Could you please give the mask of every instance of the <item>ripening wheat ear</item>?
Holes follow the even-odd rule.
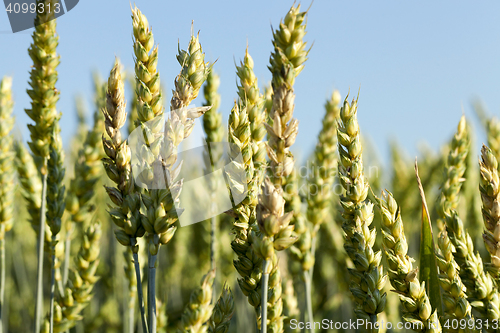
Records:
[[[314,154],[311,177],[308,182],[308,186],[310,190],[307,197],[307,220],[312,225],[312,230],[304,226],[304,233],[301,234],[299,240],[290,250],[302,264],[303,271],[308,271],[313,267],[315,259],[314,258],[315,246],[311,243],[315,241],[316,235],[321,225],[325,220],[329,211],[329,202],[331,201],[333,180],[334,182],[337,160],[336,147],[337,145],[336,122],[340,112],[340,105],[341,99],[339,91],[334,91],[330,99],[326,102],[325,107],[326,112],[324,117],[321,131],[319,135]],[[296,225],[295,232],[299,233]]]
[[[343,209],[342,215],[343,221],[342,227],[346,235],[344,247],[347,253],[355,265],[355,269],[350,269],[351,280],[352,284],[350,289],[355,299],[356,305],[355,312],[358,318],[373,322],[377,322],[377,314],[384,310],[386,301],[386,294],[381,292],[386,280],[381,262],[382,255],[381,251],[374,252],[373,248],[376,236],[376,230],[370,227],[373,220],[373,204],[367,198],[369,186],[363,170],[362,150],[359,127],[357,120],[357,100],[353,100],[350,105],[346,98],[341,109],[337,133],[338,137],[339,162],[338,169],[340,181],[346,192],[340,198]]]
[[[51,289],[50,304],[49,319],[51,331],[53,330],[53,314],[55,291],[56,270],[60,265],[60,261],[56,259],[56,246],[59,241],[57,237],[61,229],[62,223],[61,219],[65,209],[65,187],[63,183],[65,174],[64,159],[64,153],[62,145],[62,141],[60,136],[59,119],[57,119],[53,126],[54,130],[50,147],[50,157],[48,161],[48,169],[47,186],[48,190],[47,199],[47,212],[46,216],[48,225],[52,235],[50,248],[51,258]]]
[[[219,76],[212,70],[207,77],[206,83],[203,90],[205,99],[203,106],[207,106],[212,107],[202,116],[203,126],[206,137],[207,148],[204,152],[205,169],[207,173],[213,172],[218,164],[222,154],[220,142],[223,140],[224,133],[224,129],[222,125],[222,114],[218,111],[220,103],[220,95],[218,91],[220,80]],[[219,218],[216,212],[212,212],[210,227],[210,265],[211,269],[216,269],[217,225]],[[222,184],[216,180],[212,178],[209,181],[208,186],[212,195],[211,202],[215,201],[216,191]],[[216,297],[214,288],[213,300]],[[206,227],[207,223],[202,224]]]
[[[264,181],[263,190],[271,190],[274,196],[283,200],[283,188],[286,184],[286,177],[290,175],[294,168],[294,159],[290,149],[295,141],[298,131],[298,121],[293,118],[294,98],[293,85],[296,77],[301,71],[307,58],[306,42],[302,41],[306,31],[305,17],[308,12],[300,12],[300,5],[291,7],[284,19],[273,33],[273,43],[274,49],[271,55],[269,68],[272,74],[273,104],[269,114],[269,124],[265,123],[269,141],[266,148],[270,161],[271,180],[267,179]],[[260,234],[256,234],[253,246],[257,254],[264,259],[263,270],[261,313],[262,313],[261,330],[266,333],[268,321],[270,325],[269,330],[283,331],[283,320],[281,304],[281,280],[279,290],[274,290],[272,301],[268,310],[267,283],[270,273],[279,269],[271,267],[274,255],[274,250],[282,250],[288,248],[298,239],[293,235],[294,225],[289,223],[292,218],[300,218],[300,208],[296,206],[289,207],[285,215],[285,209],[281,210],[268,212],[269,207],[264,206],[269,204],[270,194],[261,194],[257,210]],[[268,226],[266,221],[275,217],[279,219]],[[293,197],[299,194],[294,192]]]
[[[445,170],[445,179],[442,188],[439,208],[439,212],[441,219],[444,219],[451,209],[456,209],[460,198],[459,194],[464,180],[463,177],[466,170],[466,161],[470,143],[465,116],[462,116],[458,125],[457,130],[451,143],[451,148],[447,160]],[[441,231],[444,227],[444,223],[442,220],[438,220],[438,225]]]
[[[82,236],[80,249],[75,259],[75,268],[71,270],[69,281],[64,294],[55,305],[54,312],[54,333],[61,333],[66,331],[75,326],[78,321],[82,319],[81,312],[89,303],[92,298],[92,291],[95,284],[100,278],[96,275],[96,271],[99,264],[99,257],[102,231],[100,222],[93,221],[85,231]],[[43,328],[42,333],[49,333],[47,319]]]
[[[483,271],[483,263],[479,253],[474,253],[474,248],[472,240],[469,234],[466,230],[456,211],[451,210],[449,215],[445,216],[446,228],[450,240],[455,249],[454,256],[455,260],[460,268],[459,275],[465,286],[467,298],[471,305],[478,312],[478,318],[494,321],[499,320],[500,316],[500,304],[499,295],[496,287],[491,275]],[[496,331],[490,326],[487,332]]]
[[[182,315],[182,319],[181,328],[177,331],[180,333],[203,333],[207,332],[208,328],[207,322],[210,320],[213,308],[211,304],[213,281],[215,277],[215,272],[213,269],[203,277],[200,284],[191,294],[189,302],[186,306]]]
[[[58,37],[56,33],[56,22],[53,11],[45,10],[36,14],[35,23],[35,29],[33,33],[33,42],[28,52],[33,62],[29,83],[31,87],[27,92],[31,99],[31,108],[25,110],[27,114],[35,123],[28,125],[30,131],[31,141],[29,145],[33,154],[40,158],[41,163],[37,165],[42,175],[42,186],[38,246],[37,294],[37,299],[35,309],[35,333],[39,333],[42,316],[43,298],[43,255],[45,228],[45,219],[46,209],[45,204],[47,173],[47,160],[49,159],[51,139],[53,128],[53,124],[58,116],[56,105],[59,98],[59,93],[55,86],[58,76],[56,69],[59,63],[59,57],[55,51],[58,44]],[[55,0],[37,0],[37,5],[54,6]]]
[[[89,225],[96,209],[93,199],[95,194],[95,187],[102,174],[102,164],[101,159],[105,156],[102,146],[102,141],[101,137],[104,124],[104,118],[101,111],[106,105],[106,84],[97,78],[94,78],[95,100],[96,109],[94,113],[94,123],[92,128],[84,133],[82,139],[83,145],[76,155],[76,160],[74,166],[74,176],[70,183],[66,198],[66,211],[70,214],[69,218],[65,220],[65,262],[62,280],[63,284],[66,284],[68,277],[71,242],[75,225],[79,223],[83,230]]]
[[[445,177],[439,207],[439,213],[442,219],[438,221],[438,226],[441,230],[439,235],[437,261],[440,271],[439,279],[442,289],[443,301],[445,309],[446,317],[449,322],[456,321],[463,319],[469,320],[471,317],[471,307],[465,293],[466,289],[458,273],[460,269],[453,256],[453,247],[449,239],[448,234],[444,228],[444,220],[451,210],[457,209],[460,196],[460,191],[466,169],[466,161],[468,154],[470,142],[468,136],[467,126],[465,116],[462,116],[458,125],[457,130],[451,143],[451,147],[445,169]]]
[[[13,213],[14,183],[14,179],[13,140],[10,134],[14,123],[14,118],[12,117],[13,103],[11,87],[13,80],[9,77],[4,77],[0,82],[0,123],[2,124],[0,127],[0,332],[2,332],[3,322],[4,294],[5,290],[5,274],[6,270],[5,259],[5,233],[9,231],[12,227],[14,219]]]
[[[124,86],[120,71],[120,65],[117,59],[108,79],[106,108],[102,109],[105,121],[104,126],[109,140],[102,136],[104,150],[108,158],[102,158],[104,167],[109,178],[115,183],[117,187],[104,187],[115,206],[110,208],[109,213],[112,220],[119,228],[115,233],[117,239],[122,245],[130,247],[133,253],[134,263],[138,283],[141,281],[138,254],[137,238],[143,236],[145,231],[141,224],[140,207],[140,196],[134,192],[134,185],[131,168],[131,152],[127,142],[123,140],[120,131],[126,120],[126,105],[124,97]],[[147,332],[142,293],[142,288],[138,288],[139,304],[144,331]]]
[[[266,130],[263,123],[265,122],[264,104],[265,100],[260,92],[258,85],[258,80],[253,70],[254,62],[248,51],[248,47],[247,46],[244,59],[236,68],[238,76],[240,80],[240,85],[238,85],[238,94],[240,102],[243,108],[246,108],[251,131],[251,138],[253,153],[252,158],[255,170],[258,174],[262,174],[266,164],[266,152],[264,140]]]
[[[441,332],[441,327],[436,310],[433,311],[429,298],[426,292],[424,281],[420,282],[417,275],[418,269],[413,269],[412,263],[415,260],[407,255],[408,245],[404,231],[400,208],[390,192],[383,193],[383,197],[378,203],[382,216],[382,231],[384,248],[387,258],[389,277],[391,283],[399,297],[402,305],[403,315],[403,319],[407,322],[419,325],[416,331],[429,332]],[[382,280],[378,280],[371,278],[361,282],[361,287],[367,286],[370,291],[381,286],[385,281],[386,275]],[[356,299],[360,297],[366,297],[362,290],[351,288]],[[362,277],[362,273],[356,273],[357,276]]]
[[[231,289],[226,285],[225,285],[217,302],[214,306],[210,319],[208,323],[208,333],[226,333],[229,331],[230,323],[234,313],[234,301]]]
[[[481,150],[480,171],[480,192],[483,205],[482,212],[485,228],[483,238],[487,249],[491,256],[491,265],[488,266],[488,269],[496,279],[498,283],[500,280],[500,195],[500,180],[498,170],[498,163],[491,149],[483,145]]]

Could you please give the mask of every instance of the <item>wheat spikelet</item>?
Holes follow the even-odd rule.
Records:
[[[386,299],[386,294],[382,292],[386,277],[383,273],[383,268],[381,264],[381,251],[374,252],[373,247],[376,236],[376,230],[370,227],[373,220],[373,205],[367,198],[369,185],[363,171],[362,148],[360,138],[359,126],[357,120],[357,100],[353,100],[350,105],[346,98],[340,112],[340,118],[338,126],[339,174],[340,181],[346,192],[339,198],[343,209],[342,217],[343,221],[342,227],[346,235],[344,247],[347,253],[355,265],[355,269],[350,269],[351,279],[351,285],[350,289],[355,299],[357,306],[355,311],[358,318],[375,322],[378,314],[384,310]]]
[[[437,314],[437,310],[433,310],[426,292],[424,280],[420,283],[417,274],[418,269],[413,269],[412,263],[415,260],[407,255],[408,245],[404,231],[400,208],[390,192],[384,193],[381,201],[379,200],[378,204],[382,214],[382,231],[384,248],[387,258],[389,279],[396,292],[399,296],[403,309],[403,319],[407,322],[417,324],[419,328],[417,331],[430,332],[442,332]],[[368,283],[368,290],[378,288],[377,284],[383,281],[371,277],[365,281],[361,281],[362,287]],[[356,297],[366,297],[362,290],[352,290]],[[357,276],[362,277],[363,275],[358,273]]]

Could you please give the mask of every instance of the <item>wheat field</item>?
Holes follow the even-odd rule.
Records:
[[[394,141],[387,164],[380,163],[359,122],[369,111],[363,108],[363,89],[344,95],[333,89],[323,108],[312,113],[322,119],[320,132],[306,134],[315,137],[315,147],[304,160],[297,157],[296,140],[302,129],[295,107],[295,83],[308,68],[309,56],[315,49],[307,35],[308,9],[296,3],[283,9],[283,18],[275,18],[271,36],[272,50],[267,64],[254,64],[249,45],[235,64],[234,96],[228,118],[222,115],[218,62],[205,55],[203,33],[191,31],[189,40],[181,40],[175,57],[178,74],[172,78],[161,77],[158,64],[167,60],[153,32],[161,22],[148,22],[147,13],[131,4],[129,31],[134,68],[126,68],[115,54],[101,54],[110,67],[106,75],[93,75],[93,109],[86,112],[80,99],[76,103],[78,126],[68,150],[61,137],[61,120],[72,115],[58,110],[60,63],[57,21],[51,11],[37,12],[30,44],[25,46],[32,63],[26,88],[31,106],[24,110],[30,122],[20,124],[14,117],[13,77],[5,75],[0,82],[0,332],[212,333],[377,332],[499,332],[500,306],[500,122],[479,103],[473,105],[481,127],[475,133],[466,115],[450,120],[457,130],[440,150],[422,150],[416,161]],[[259,82],[256,69],[268,66],[271,82]],[[204,143],[196,147],[190,139],[195,130],[203,131]],[[22,139],[13,128],[27,126],[29,137]],[[173,82],[169,101],[163,84]],[[53,5],[55,0],[37,0],[37,5]],[[484,145],[473,138],[478,134],[487,137]]]

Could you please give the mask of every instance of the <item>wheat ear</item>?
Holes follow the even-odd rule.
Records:
[[[58,76],[56,69],[59,63],[59,57],[55,51],[58,44],[58,37],[56,33],[56,22],[53,11],[45,10],[36,14],[35,23],[35,29],[33,33],[33,42],[28,51],[33,63],[29,82],[31,89],[26,90],[31,99],[31,108],[25,110],[27,114],[36,124],[28,124],[31,139],[29,145],[33,154],[41,159],[37,166],[42,175],[42,186],[38,240],[37,296],[35,306],[35,319],[34,332],[39,333],[43,309],[43,257],[46,207],[45,203],[47,176],[47,161],[49,157],[53,123],[58,116],[56,105],[59,98],[59,93],[55,86]],[[37,0],[37,6],[50,6],[54,4],[54,0]]]
[[[213,70],[207,75],[206,83],[203,89],[205,100],[204,106],[212,107],[202,116],[203,126],[206,137],[207,148],[204,155],[206,173],[213,172],[220,159],[221,155],[220,143],[224,135],[224,130],[222,124],[222,114],[218,111],[220,103],[220,95],[218,91],[220,80],[219,76]],[[217,227],[219,219],[216,212],[212,212],[210,222],[210,265],[211,269],[216,269]],[[211,201],[215,202],[216,190],[219,185],[215,180],[211,179],[208,185],[212,196]],[[212,298],[214,300],[216,296],[215,291],[214,287]]]
[[[445,215],[449,213],[450,209],[456,209],[460,198],[459,194],[464,180],[463,176],[464,176],[466,169],[466,160],[468,153],[470,142],[468,135],[467,126],[465,116],[462,116],[458,125],[457,130],[451,143],[451,147],[444,172],[445,173],[444,178],[445,180],[442,189],[439,208],[439,212],[441,219],[445,219]],[[444,227],[444,223],[442,220],[438,220],[438,225],[441,231]]]
[[[100,245],[102,232],[100,222],[92,222],[83,234],[80,248],[75,260],[76,267],[70,271],[69,283],[66,287],[65,293],[54,306],[54,333],[59,333],[64,332],[75,326],[77,322],[82,319],[81,312],[89,303],[92,298],[92,291],[95,284],[99,279],[96,275],[96,271],[99,264]],[[46,320],[42,333],[47,333],[48,320]]]
[[[382,216],[382,231],[384,248],[387,258],[389,279],[396,292],[399,296],[403,308],[403,319],[407,322],[415,324],[416,331],[431,332],[442,332],[441,327],[438,319],[437,310],[433,311],[425,287],[425,281],[420,282],[417,275],[418,269],[413,269],[412,263],[415,260],[407,255],[408,245],[404,231],[400,208],[390,192],[383,192],[382,199],[378,203]],[[369,290],[377,287],[378,280],[371,278],[361,282],[362,287],[367,284]],[[365,297],[360,289],[356,291],[355,297]],[[361,277],[361,274],[356,274]]]
[[[250,237],[249,238],[251,228],[255,225],[255,209],[257,202],[257,192],[255,171],[253,161],[253,152],[251,138],[251,129],[246,108],[242,108],[236,101],[230,113],[228,124],[228,143],[235,145],[238,149],[230,149],[231,157],[234,159],[241,153],[243,163],[239,166],[241,170],[246,176],[244,180],[247,191],[245,200],[233,207],[232,211],[236,218],[233,224],[233,232],[235,236],[231,244],[232,249],[236,253],[237,257],[233,262],[236,269],[241,277],[238,279],[238,283],[244,295],[247,296],[249,303],[257,310],[260,305],[261,299],[258,291],[260,286],[260,277],[259,273],[262,265],[262,259],[255,254]]]
[[[304,232],[300,235],[299,240],[292,248],[292,252],[302,264],[302,271],[310,271],[314,265],[315,260],[314,256],[317,233],[321,225],[325,220],[329,212],[329,205],[332,195],[332,188],[335,175],[337,160],[336,148],[337,144],[336,121],[339,115],[341,98],[339,91],[334,91],[325,105],[326,112],[322,123],[322,127],[315,150],[312,164],[311,166],[312,172],[308,181],[307,206],[307,220],[311,223],[312,231],[304,225]],[[296,223],[295,230],[296,234],[300,234]]]
[[[492,117],[491,119],[487,120],[486,125],[487,142],[494,155],[497,160],[500,159],[500,122],[498,118],[496,117]]]
[[[60,135],[59,120],[57,119],[53,125],[54,130],[50,147],[50,157],[48,161],[47,194],[47,214],[46,212],[47,223],[51,232],[51,244],[50,248],[51,258],[51,268],[50,301],[49,316],[50,332],[52,333],[54,325],[53,318],[54,301],[55,293],[56,270],[60,264],[58,260],[56,263],[56,245],[59,241],[57,237],[60,231],[62,224],[61,219],[65,209],[65,187],[63,183],[65,174],[64,159],[64,153],[62,145],[62,141]]]
[[[254,62],[248,51],[248,47],[247,47],[243,61],[241,61],[239,66],[236,66],[236,70],[240,83],[238,86],[238,96],[241,104],[247,111],[250,124],[251,134],[251,139],[253,147],[253,153],[252,158],[256,172],[261,175],[266,164],[266,152],[265,143],[263,142],[266,132],[264,125],[265,118],[264,109],[264,99],[258,87],[258,80],[254,72]]]
[[[259,228],[261,232],[259,242],[255,244],[256,252],[264,259],[263,268],[261,314],[261,332],[267,332],[267,325],[269,320],[271,330],[275,329],[281,333],[283,329],[282,302],[281,297],[281,280],[275,285],[279,285],[279,289],[273,291],[271,305],[268,310],[268,285],[269,273],[278,271],[275,275],[280,279],[278,267],[271,267],[275,250],[282,250],[288,248],[297,240],[297,236],[292,235],[294,226],[289,224],[295,213],[298,218],[301,210],[295,207],[286,214],[282,211],[266,212],[270,208],[263,205],[274,206],[277,202],[265,202],[275,195],[283,200],[283,187],[286,183],[286,177],[290,175],[294,168],[294,159],[290,149],[295,141],[298,131],[298,121],[293,118],[294,98],[293,85],[296,77],[301,71],[307,58],[306,42],[302,41],[306,31],[305,17],[307,12],[300,12],[300,6],[292,6],[277,29],[273,31],[273,43],[274,49],[271,55],[269,68],[272,74],[273,103],[272,108],[269,112],[269,124],[265,123],[269,141],[266,147],[270,163],[271,176],[272,182],[268,179],[264,181],[263,190],[272,190],[273,195],[264,193],[259,197],[258,216]],[[265,226],[266,214],[273,215],[278,219],[272,226]]]
[[[217,302],[214,306],[209,322],[208,333],[228,333],[230,325],[231,320],[233,316],[235,308],[234,305],[234,301],[231,289],[225,284],[219,298]]]
[[[130,247],[133,253],[135,270],[138,284],[141,280],[139,267],[137,237],[141,237],[145,234],[145,230],[142,226],[140,211],[140,196],[134,192],[134,185],[131,168],[131,151],[126,141],[122,139],[120,130],[126,121],[126,117],[123,81],[121,77],[119,60],[116,60],[114,66],[109,75],[106,99],[106,108],[102,109],[105,121],[104,126],[109,140],[102,136],[104,150],[108,158],[102,159],[105,170],[109,178],[115,183],[117,187],[104,187],[115,206],[109,210],[110,217],[119,229],[115,231],[116,238],[122,245]],[[146,324],[142,287],[138,287],[138,298],[144,332],[148,332]]]
[[[15,174],[14,169],[14,163],[13,140],[10,132],[14,124],[14,120],[12,113],[14,103],[12,97],[12,90],[11,92],[12,80],[10,77],[4,77],[0,82],[0,123],[2,124],[0,127],[0,333],[3,333],[3,312],[5,296],[5,275],[6,271],[5,252],[5,233],[12,228],[14,220],[14,206],[13,202],[14,194],[14,178]]]
[[[482,212],[485,228],[483,235],[483,239],[487,249],[491,256],[491,263],[488,267],[494,277],[499,281],[500,259],[500,180],[498,170],[498,163],[491,149],[483,145],[481,150],[480,171],[480,190],[482,202]]]
[[[466,288],[467,298],[471,305],[477,312],[479,318],[491,321],[497,321],[500,317],[500,302],[498,293],[494,281],[489,273],[484,272],[482,259],[478,253],[474,253],[474,248],[472,240],[469,234],[465,229],[463,223],[454,210],[451,210],[449,215],[445,216],[446,228],[450,240],[455,249],[453,253],[455,260],[460,268],[459,275]],[[494,330],[491,326],[485,329],[489,332],[493,332]]]
[[[357,119],[357,100],[353,100],[350,105],[346,98],[341,109],[337,133],[338,137],[339,163],[339,179],[346,192],[340,198],[340,202],[343,208],[342,216],[343,220],[342,228],[346,234],[344,248],[355,265],[355,269],[350,269],[351,281],[350,289],[355,299],[356,305],[355,312],[358,318],[373,322],[377,322],[377,314],[384,310],[386,301],[386,293],[381,293],[386,280],[381,262],[382,255],[381,251],[374,252],[373,247],[376,236],[376,230],[370,227],[373,220],[373,205],[367,198],[369,185],[363,171],[362,150],[359,127]]]
[[[204,276],[201,281],[200,286],[195,289],[191,294],[189,302],[185,307],[182,317],[181,329],[178,330],[179,333],[203,333],[207,332],[208,328],[207,322],[210,320],[213,308],[211,304],[213,281],[215,277],[215,271],[212,270]]]
[[[95,99],[96,109],[93,116],[94,120],[93,127],[82,135],[83,145],[77,153],[76,160],[74,166],[74,177],[71,179],[66,198],[66,209],[70,216],[66,221],[65,256],[65,262],[62,280],[64,285],[67,281],[68,277],[70,252],[72,235],[76,224],[80,224],[83,229],[87,227],[96,209],[95,204],[92,199],[94,198],[96,185],[102,174],[102,166],[101,159],[106,156],[103,151],[101,137],[104,120],[101,110],[106,107],[106,84],[102,82],[96,77],[94,79]]]

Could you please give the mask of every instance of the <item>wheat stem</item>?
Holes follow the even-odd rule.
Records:
[[[51,258],[52,256],[51,267],[51,275],[50,296],[50,302],[49,317],[50,333],[53,333],[54,325],[54,308],[55,286],[55,245],[53,245]],[[54,234],[52,237],[53,244],[56,240],[56,238]]]
[[[306,306],[308,318],[308,320],[311,326],[310,331],[311,333],[315,333],[314,327],[314,323],[313,325],[314,320],[311,294],[312,296],[312,288],[311,281],[312,277],[310,273],[312,272],[308,271],[303,271],[304,282],[306,298]]]
[[[148,251],[148,264],[149,268],[148,281],[148,303],[149,329],[150,329],[149,333],[156,333],[156,296],[156,264],[157,260],[158,252],[154,254]],[[154,246],[158,248],[159,246],[159,234],[153,234],[150,243]]]
[[[144,300],[142,284],[141,274],[138,256],[138,252],[134,250],[137,242],[135,237],[130,237],[131,248],[133,255],[134,266],[136,275],[137,287],[139,306],[141,314],[141,319],[142,323],[143,333],[147,333],[149,332],[146,319],[145,313]]]
[[[263,272],[261,288],[262,288],[261,307],[261,333],[267,333],[267,313],[268,293],[269,271],[269,269],[271,265],[271,259],[268,259],[263,261]]]
[[[0,242],[0,270],[1,268],[0,275],[0,333],[4,332],[3,331],[3,310],[5,298],[5,239],[1,237]],[[5,228],[6,227],[2,224],[0,227],[2,233],[4,232]]]
[[[35,309],[35,325],[34,332],[39,333],[40,331],[43,307],[43,261],[44,243],[46,212],[46,199],[45,201],[47,186],[47,173],[42,174],[42,196],[40,212],[40,219],[38,239],[38,250],[37,283],[37,287]],[[48,159],[44,158],[43,164],[44,166],[47,164],[47,160]]]

